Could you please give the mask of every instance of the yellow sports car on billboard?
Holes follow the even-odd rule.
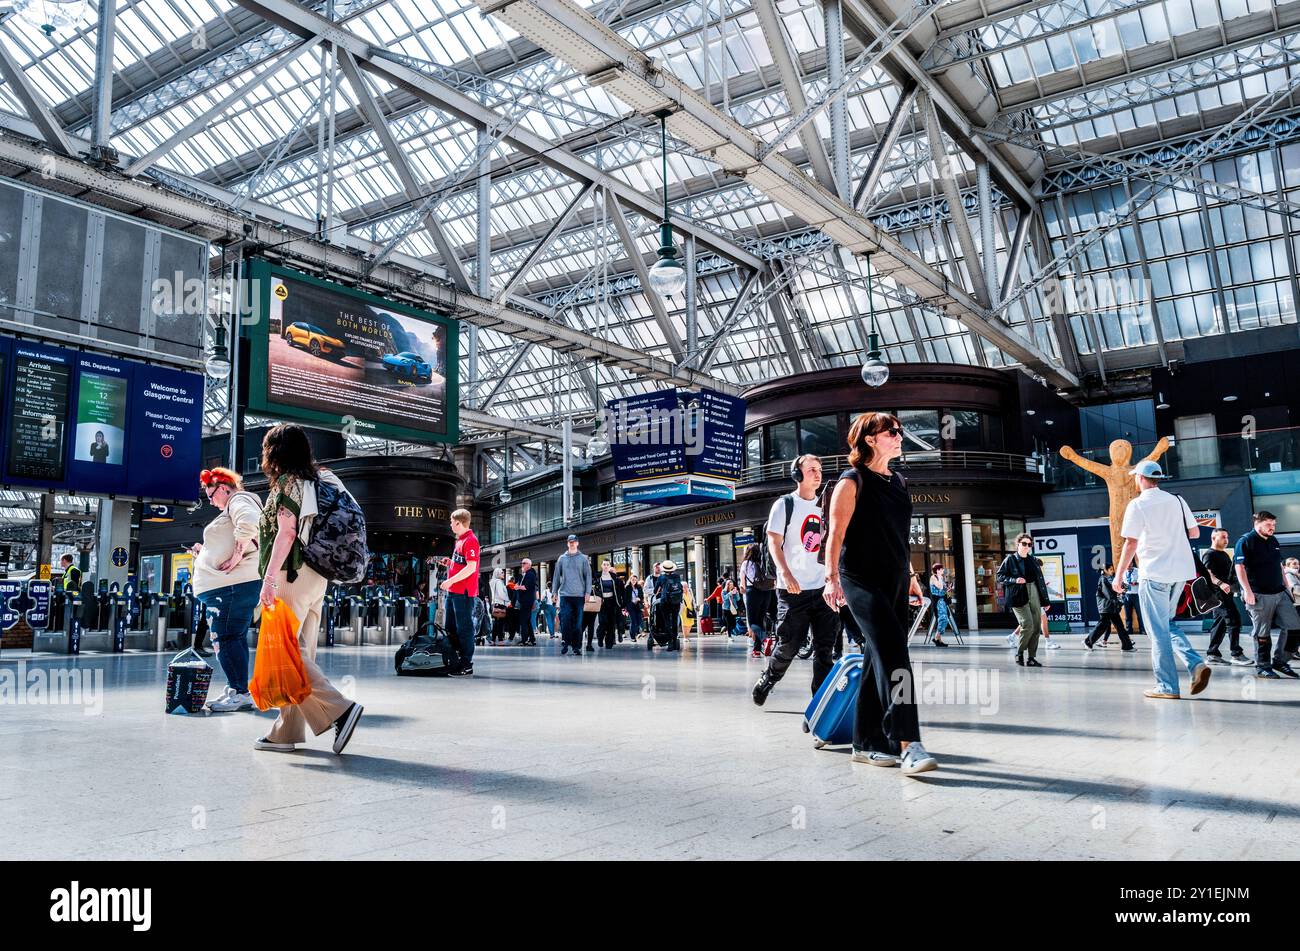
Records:
[[[284,329],[283,337],[290,345],[305,348],[315,357],[338,357],[346,354],[345,346],[342,341],[325,333],[320,327],[303,322],[293,322]]]

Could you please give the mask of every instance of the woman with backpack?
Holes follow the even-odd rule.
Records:
[[[766,571],[762,557],[762,546],[754,542],[747,547],[740,568],[740,591],[743,598],[746,618],[752,640],[751,658],[763,657],[763,648],[766,632],[771,629],[768,624],[768,617],[774,597],[775,577]]]
[[[206,497],[219,511],[217,517],[204,528],[203,541],[188,549],[194,555],[192,583],[194,596],[204,605],[211,637],[227,681],[226,690],[209,704],[212,712],[233,712],[254,707],[249,691],[249,651],[247,635],[258,601],[260,582],[256,557],[258,526],[262,503],[258,496],[244,490],[242,477],[230,469],[218,468],[200,472],[200,484]]]
[[[298,743],[305,742],[307,727],[317,736],[334,727],[333,751],[339,755],[348,744],[364,708],[346,699],[329,681],[314,662],[323,605],[329,581],[305,562],[302,535],[311,531],[317,510],[318,485],[327,485],[341,493],[347,491],[336,475],[316,464],[305,430],[295,425],[279,423],[266,434],[263,444],[261,466],[269,481],[269,492],[259,523],[260,556],[258,565],[263,579],[259,599],[264,611],[272,609],[279,598],[298,620],[297,641],[312,693],[300,703],[279,707],[279,718],[270,730],[253,744],[256,750],[293,753]]]

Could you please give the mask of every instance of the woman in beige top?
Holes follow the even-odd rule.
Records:
[[[254,707],[248,687],[249,655],[247,635],[257,604],[260,587],[257,553],[258,524],[261,513],[261,501],[255,494],[243,490],[242,478],[230,469],[218,468],[200,472],[201,491],[220,512],[205,528],[203,541],[188,548],[193,557],[193,593],[204,606],[211,638],[227,680],[226,690],[209,704],[213,712],[231,712]]]

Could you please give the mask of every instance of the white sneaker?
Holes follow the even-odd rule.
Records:
[[[209,705],[214,712],[233,712],[254,707],[254,703],[250,693],[237,694],[232,692]]]
[[[895,767],[899,765],[900,758],[888,753],[873,751],[854,750],[852,754],[852,762],[864,763],[884,767]]]
[[[903,753],[901,763],[902,772],[906,775],[912,775],[933,770],[938,768],[937,760],[925,750],[920,742],[911,742]]]
[[[216,704],[225,700],[233,694],[232,688],[228,685],[227,685],[218,696],[209,700],[209,706],[215,708]]]
[[[1060,650],[1060,645],[1049,640],[1046,644],[1046,649],[1051,650]]]

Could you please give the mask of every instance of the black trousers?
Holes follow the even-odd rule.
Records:
[[[762,643],[768,632],[772,630],[768,623],[768,614],[775,595],[774,590],[766,590],[750,587],[744,595],[747,621],[753,642],[753,650],[758,652],[762,651]]]
[[[1133,644],[1124,623],[1119,610],[1103,613],[1091,634],[1085,639],[1088,645],[1094,644],[1100,639],[1107,634],[1112,624],[1117,629],[1122,648],[1126,649],[1131,648]]]
[[[856,710],[853,749],[901,755],[901,743],[920,741],[917,695],[918,690],[912,671],[907,643],[907,578],[896,579],[894,584],[871,584],[842,573],[842,585],[848,607],[864,639],[864,668]]]
[[[1240,618],[1235,603],[1219,604],[1211,613],[1212,623],[1207,654],[1221,656],[1219,649],[1226,633],[1229,639],[1231,656],[1244,656],[1240,643]]]
[[[528,600],[520,599],[518,610],[518,630],[521,643],[528,644],[535,644],[535,634],[532,623],[532,615],[535,605],[535,600]]]
[[[776,635],[778,642],[767,668],[767,673],[773,682],[780,682],[810,631],[814,648],[811,692],[815,693],[833,666],[832,654],[837,636],[840,632],[840,623],[837,613],[829,607],[823,598],[824,588],[820,587],[792,595],[782,590],[777,590],[777,612]]]
[[[586,647],[589,650],[593,648],[593,642],[597,621],[599,616],[598,612],[583,612],[583,633],[585,637]]]
[[[621,611],[614,597],[602,598],[602,606],[598,616],[599,620],[599,629],[598,642],[602,649],[612,648],[615,642]]]

